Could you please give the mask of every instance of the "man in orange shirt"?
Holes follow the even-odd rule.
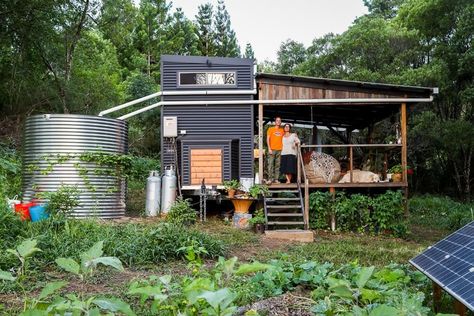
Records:
[[[271,127],[267,130],[267,142],[268,150],[267,169],[267,173],[268,179],[267,183],[278,183],[280,166],[281,155],[282,145],[282,139],[285,131],[281,127],[281,117],[275,117],[275,126]]]

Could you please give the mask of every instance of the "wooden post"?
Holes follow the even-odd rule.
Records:
[[[334,231],[336,230],[336,220],[334,211],[332,211],[331,214],[331,230]],[[336,192],[335,187],[331,187],[329,188],[333,203],[335,202],[335,196]]]
[[[311,141],[311,145],[315,145],[317,144],[317,140],[318,134],[317,124],[313,124],[312,130]],[[312,119],[313,121],[313,118]]]
[[[454,299],[454,306],[455,314],[458,314],[459,316],[463,316],[467,315],[467,309],[465,305],[464,305],[456,299]]]
[[[402,149],[401,153],[402,171],[402,175],[403,183],[406,184],[408,183],[407,170],[407,120],[406,107],[406,103],[402,103],[401,106],[401,123],[400,121],[401,127],[401,137]],[[404,209],[405,217],[407,217],[409,212],[408,207],[408,187],[404,187]]]
[[[309,228],[309,180],[307,179],[305,179],[305,195],[304,206],[305,228],[307,231]]]
[[[262,183],[263,181],[264,170],[263,151],[263,104],[259,104],[258,107],[258,154],[259,154],[258,158],[258,162],[259,182]],[[261,86],[259,86],[259,90],[261,90]]]
[[[350,177],[350,183],[353,183],[353,146],[350,146],[349,149],[349,161]]]
[[[442,296],[442,289],[437,283],[433,282],[432,281],[433,287],[433,303],[434,311],[435,313],[439,313],[440,309],[440,304]]]
[[[406,107],[406,103],[402,103],[401,106],[401,135],[402,151],[401,155],[402,173],[403,182],[407,184],[407,129],[407,124]]]
[[[300,145],[297,145],[297,183],[300,184],[301,182],[301,166],[302,168],[300,161],[302,161],[301,150],[301,149]]]

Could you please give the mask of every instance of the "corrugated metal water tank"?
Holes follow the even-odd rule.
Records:
[[[58,114],[45,114],[28,117],[25,124],[23,145],[23,201],[29,201],[38,197],[38,193],[56,191],[61,185],[76,186],[80,190],[79,201],[79,206],[75,208],[71,217],[82,217],[117,218],[125,214],[125,181],[117,175],[115,167],[91,162],[86,162],[79,158],[81,154],[92,152],[99,152],[109,154],[126,154],[128,150],[128,127],[125,121],[97,116]]]

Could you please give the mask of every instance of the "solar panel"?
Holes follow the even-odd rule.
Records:
[[[474,311],[474,221],[429,247],[422,253],[410,260],[410,263],[436,283],[472,311]]]

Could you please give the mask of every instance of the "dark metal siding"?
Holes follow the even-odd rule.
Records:
[[[179,147],[181,151],[179,164],[182,172],[183,185],[189,184],[189,146],[203,146],[210,148],[217,145],[216,138],[220,139],[219,146],[224,149],[224,165],[223,175],[224,179],[247,177],[253,177],[253,105],[227,105],[171,106],[167,105],[162,108],[161,116],[178,116],[178,131],[186,129],[186,135],[183,140],[190,137],[195,140],[189,145],[185,142]],[[161,56],[161,85],[163,91],[196,90],[249,90],[254,89],[253,59],[187,56]],[[180,72],[192,72],[209,71],[215,72],[224,71],[236,73],[236,85],[230,86],[182,86],[178,87],[178,76]],[[176,101],[211,100],[215,101],[226,100],[252,100],[254,95],[226,95],[207,95],[167,96],[162,99],[166,101]],[[174,153],[167,139],[162,139],[162,167],[174,163]],[[223,148],[222,140],[227,141],[227,145]],[[236,141],[230,142],[235,138],[239,139]]]
[[[164,106],[162,110],[162,116],[178,116],[178,131],[182,130],[186,130],[186,136],[203,136],[202,144],[207,144],[211,145],[214,143],[206,140],[214,136],[222,138],[228,135],[229,139],[239,138],[240,148],[240,177],[253,177],[253,107],[246,105],[211,105],[209,106]],[[167,140],[162,139],[162,146],[163,150],[162,159],[162,163],[163,167],[174,163],[174,152],[169,150],[170,146]],[[184,170],[186,162],[189,158],[183,153],[183,160],[181,164]]]
[[[240,170],[240,162],[239,145],[239,141],[232,141],[231,146],[231,156],[232,168],[231,179],[235,179],[239,178]]]
[[[221,89],[230,90],[246,90],[253,89],[253,81],[254,77],[253,70],[253,60],[249,59],[231,58],[198,57],[188,56],[162,56],[161,73],[161,85],[163,91],[178,90],[217,90]],[[236,72],[236,86],[202,87],[184,86],[178,87],[178,76],[179,72],[208,71],[218,72],[221,71]]]

